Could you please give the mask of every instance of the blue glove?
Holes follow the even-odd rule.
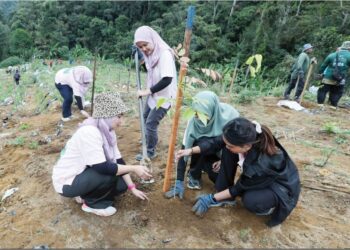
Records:
[[[183,199],[184,193],[184,181],[178,180],[177,181],[176,179],[175,184],[170,190],[171,191],[166,192],[165,195],[166,198],[172,198],[176,196],[176,195],[179,196],[180,199]]]
[[[216,203],[213,198],[213,194],[203,194],[205,195],[200,195],[197,199],[196,204],[192,207],[192,211],[198,216],[201,216],[205,214],[208,210],[211,205]]]

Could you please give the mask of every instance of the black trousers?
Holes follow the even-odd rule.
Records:
[[[295,99],[299,98],[303,90],[304,86],[304,79],[300,77],[298,83],[298,78],[292,79],[291,79],[289,84],[286,90],[285,91],[284,96],[289,96],[292,90],[295,88],[296,84],[298,84],[297,87],[295,94]]]
[[[190,168],[189,171],[194,179],[200,180],[201,179],[202,171],[205,171],[208,175],[209,179],[214,183],[215,183],[218,173],[213,172],[212,168],[212,164],[221,159],[215,154],[204,155],[200,154],[195,154],[191,156]],[[186,163],[182,157],[179,161],[177,167],[177,180],[182,180],[183,182],[186,169]],[[207,139],[203,138],[200,138],[194,142],[193,147],[197,146],[200,141],[205,140]],[[184,145],[182,145],[182,149],[184,149]]]
[[[242,195],[242,202],[244,206],[248,210],[253,213],[264,213],[274,207],[277,207],[278,203],[278,198],[272,190],[268,188],[264,188],[262,189],[256,189],[246,190]],[[222,149],[221,166],[217,179],[215,183],[215,187],[218,192],[225,190],[230,187],[234,186],[234,179],[237,171],[238,155],[232,153],[226,148]]]
[[[329,100],[332,106],[337,106],[339,101],[342,96],[344,92],[344,85],[337,85],[323,84],[323,86],[322,87],[318,89],[317,96],[317,100],[318,104],[323,104],[325,100],[327,94],[329,91]]]
[[[92,208],[101,209],[107,208],[109,206],[113,205],[114,197],[120,194],[125,192],[127,190],[127,186],[125,182],[121,176],[105,175],[99,173],[93,169],[88,167],[81,174],[77,175],[73,181],[72,185],[64,185],[62,195],[66,197],[73,197],[80,196],[84,201],[86,205]]]

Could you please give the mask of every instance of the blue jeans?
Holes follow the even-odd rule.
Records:
[[[55,85],[63,99],[62,112],[63,118],[66,118],[71,116],[72,114],[71,110],[71,106],[73,102],[73,91],[71,87],[67,85],[63,85],[59,83],[56,83]]]
[[[146,137],[147,151],[148,155],[152,155],[155,153],[155,149],[158,142],[158,127],[160,122],[164,117],[166,114],[168,110],[161,107],[157,109],[157,108],[150,109],[150,108],[147,103],[146,103],[144,111],[144,117],[146,132],[145,130]]]

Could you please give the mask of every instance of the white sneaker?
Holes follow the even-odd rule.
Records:
[[[79,196],[75,197],[74,197],[76,202],[79,204],[85,203],[84,202],[84,200]]]
[[[63,122],[67,122],[73,119],[72,118],[71,116],[69,117],[65,117],[67,118],[62,117],[61,119]]]
[[[89,213],[93,213],[99,216],[110,216],[116,213],[117,209],[114,207],[110,206],[104,209],[96,209],[88,207],[86,204],[83,204],[81,208],[82,208],[82,210]]]

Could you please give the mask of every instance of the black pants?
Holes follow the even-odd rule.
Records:
[[[194,179],[200,180],[201,179],[202,171],[205,171],[208,175],[209,178],[214,184],[217,178],[218,174],[218,173],[213,172],[212,168],[212,164],[221,159],[215,154],[205,155],[199,154],[195,154],[191,156],[191,160],[190,167],[189,171]],[[177,180],[182,180],[183,182],[186,169],[186,163],[182,157],[179,161],[178,163],[177,170]],[[195,141],[193,145],[193,147],[197,146],[199,141],[204,140],[206,139],[204,138],[199,138],[201,139]],[[184,146],[182,146],[182,149],[184,149]]]
[[[73,197],[80,196],[84,201],[86,205],[92,208],[103,209],[109,206],[113,205],[114,197],[126,191],[127,190],[127,186],[125,182],[121,176],[103,175],[91,168],[86,168],[81,174],[77,175],[73,181],[72,185],[64,185],[62,195],[66,197]]]
[[[62,97],[63,98],[62,111],[63,118],[66,118],[71,116],[72,114],[71,110],[71,106],[73,102],[73,91],[71,87],[67,85],[63,85],[59,83],[54,85],[57,86],[55,87],[59,90],[60,94]]]
[[[318,89],[317,96],[317,100],[318,104],[323,104],[325,100],[327,94],[329,91],[329,100],[332,106],[337,106],[339,101],[342,96],[344,92],[344,85],[337,85],[323,84],[323,86],[322,87]]]
[[[295,99],[298,99],[300,96],[302,92],[304,87],[304,83],[305,83],[303,78],[299,77],[299,81],[298,83],[298,78],[292,79],[291,79],[289,84],[286,90],[285,91],[284,95],[285,97],[290,95],[291,92],[295,87],[297,83],[297,88],[295,94]]]
[[[272,190],[268,188],[261,189],[255,190],[254,189],[245,191],[242,195],[242,201],[245,208],[254,213],[264,213],[273,207],[277,207],[278,203],[278,198]],[[226,148],[222,149],[221,166],[217,179],[215,183],[215,187],[218,192],[225,190],[230,187],[234,186],[234,179],[236,174],[238,159],[238,155],[232,153]]]

